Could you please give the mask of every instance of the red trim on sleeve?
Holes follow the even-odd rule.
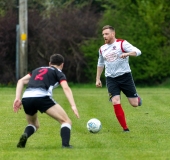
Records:
[[[27,74],[31,75],[29,76],[32,76],[32,73],[31,72]]]
[[[125,52],[123,48],[123,41],[125,40],[121,39],[117,39],[116,42],[121,42],[121,48],[122,52]]]
[[[62,80],[58,83],[60,83],[64,81],[65,81],[67,80]]]
[[[123,41],[125,40],[122,40],[121,43],[121,48],[122,52],[125,52],[123,48]]]

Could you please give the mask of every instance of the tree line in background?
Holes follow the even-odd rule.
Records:
[[[44,65],[48,65],[50,55],[56,53],[62,54],[65,58],[65,65],[63,71],[66,75],[69,81],[76,83],[95,83],[96,70],[98,55],[98,49],[104,43],[101,32],[101,29],[104,25],[109,24],[116,28],[116,38],[125,39],[141,50],[143,54],[139,57],[130,57],[130,63],[132,71],[136,84],[145,85],[161,84],[169,78],[170,74],[169,63],[170,65],[170,6],[170,0],[121,0],[117,1],[111,0],[89,0],[84,2],[83,0],[50,0],[42,3],[40,0],[34,0],[32,1],[28,1],[28,72],[37,67]],[[12,1],[1,0],[0,5],[0,77],[0,83],[3,84],[15,83],[17,81],[15,77],[16,49],[16,26],[18,18],[16,2]],[[104,74],[102,79],[104,82]]]

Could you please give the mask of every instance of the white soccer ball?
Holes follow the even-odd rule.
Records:
[[[97,118],[94,118],[90,119],[87,123],[87,127],[88,131],[92,133],[96,133],[100,131],[102,126],[100,120],[97,119]]]

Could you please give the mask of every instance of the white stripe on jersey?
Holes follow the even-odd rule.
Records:
[[[55,86],[50,86],[48,90],[47,90],[40,88],[27,88],[23,94],[23,97],[21,98],[34,97],[43,97],[48,96],[52,97],[53,93],[52,91],[54,87],[57,87],[57,83]]]

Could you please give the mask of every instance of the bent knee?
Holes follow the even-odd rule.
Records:
[[[119,96],[116,96],[112,98],[112,103],[113,105],[120,104],[120,100]]]
[[[72,125],[72,121],[69,119],[64,123],[67,123],[71,125]]]
[[[133,107],[137,107],[138,106],[138,102],[132,102],[130,103]]]
[[[131,104],[133,108],[134,107],[138,107],[138,104]]]
[[[62,123],[60,124],[67,123],[71,125],[72,125],[72,120],[71,122],[70,118],[66,118],[68,119],[63,119],[58,122]]]
[[[139,105],[138,102],[138,98],[128,98],[131,105],[131,106],[136,107]]]

